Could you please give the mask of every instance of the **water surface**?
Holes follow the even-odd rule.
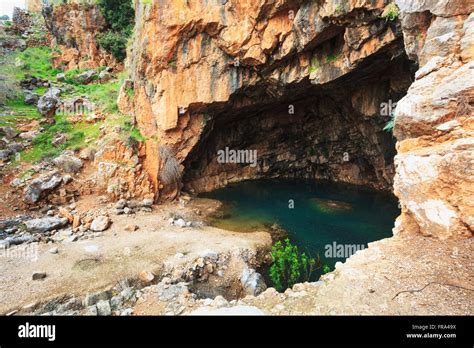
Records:
[[[395,197],[388,193],[380,192],[357,186],[327,182],[280,180],[260,180],[256,181],[248,181],[230,185],[225,188],[201,195],[202,197],[216,199],[225,203],[225,213],[211,221],[214,226],[230,230],[248,232],[264,229],[277,224],[288,232],[290,240],[297,245],[301,251],[306,251],[314,255],[319,254],[323,262],[333,267],[336,262],[345,260],[345,257],[324,257],[329,245],[353,245],[367,247],[367,243],[391,236],[395,219],[399,214],[398,203]]]

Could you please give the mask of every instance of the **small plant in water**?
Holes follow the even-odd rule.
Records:
[[[331,269],[329,265],[326,264],[324,265],[322,270],[324,274],[326,274],[332,271],[331,270]]]
[[[283,291],[288,288],[290,288],[299,281],[308,281],[315,270],[321,267],[321,263],[319,257],[313,258],[305,253],[300,253],[297,246],[291,244],[288,238],[282,242],[279,241],[273,245],[271,253],[273,259],[273,263],[269,271],[271,280],[276,290]]]

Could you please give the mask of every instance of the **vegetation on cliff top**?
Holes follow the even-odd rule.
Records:
[[[97,40],[99,45],[105,50],[111,53],[117,60],[122,61],[126,58],[126,50],[127,42],[133,30],[135,14],[132,2],[131,0],[98,0],[98,5],[110,28],[99,35],[98,34]]]

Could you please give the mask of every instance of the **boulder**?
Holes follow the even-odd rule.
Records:
[[[59,168],[64,171],[68,173],[76,173],[80,171],[83,166],[83,165],[82,161],[78,158],[67,153],[64,153],[58,157],[53,160],[54,164]]]
[[[34,233],[43,233],[57,229],[61,228],[67,225],[69,219],[65,218],[51,217],[45,217],[47,218],[42,218],[30,220],[25,222],[26,227],[29,232]]]
[[[89,147],[84,149],[80,152],[79,156],[81,159],[86,160],[93,161],[95,157],[96,150],[92,148]]]
[[[144,283],[147,284],[151,283],[155,278],[155,276],[152,272],[146,271],[142,271],[139,275],[140,280]]]
[[[58,146],[64,143],[67,139],[67,135],[62,133],[57,133],[54,137],[52,141],[52,145],[57,147]]]
[[[62,206],[59,210],[59,216],[65,218],[67,218],[69,223],[72,223],[74,219],[74,217],[69,211],[69,210],[63,207]]]
[[[97,72],[94,70],[89,70],[87,71],[86,71],[77,75],[76,76],[75,78],[79,83],[84,84],[88,84],[94,81],[94,80],[97,76]]]
[[[66,78],[66,75],[64,73],[60,73],[56,75],[56,77],[57,81],[62,82],[64,82]]]
[[[24,194],[24,200],[30,203],[36,203],[46,194],[50,192],[56,188],[60,185],[62,181],[62,177],[57,172],[52,174],[46,175],[39,178],[33,180],[26,188]]]
[[[187,296],[189,293],[188,284],[183,282],[176,284],[169,284],[163,281],[156,285],[156,292],[158,300],[168,302],[183,296]]]
[[[178,219],[174,221],[174,225],[182,228],[186,227],[186,222],[181,218],[179,219]]]
[[[37,104],[39,99],[39,95],[30,91],[26,90],[25,93],[24,99],[24,103],[28,105],[35,105]]]
[[[16,137],[18,133],[11,127],[0,127],[0,136],[6,137],[5,138],[10,140]]]
[[[38,111],[44,116],[50,118],[52,118],[55,114],[60,105],[60,101],[59,98],[46,94],[45,93],[38,101]]]
[[[112,295],[111,291],[107,290],[108,291],[105,291],[94,293],[87,294],[85,299],[84,301],[84,305],[88,307],[96,304],[101,301],[108,301],[112,296]]]
[[[140,228],[136,225],[132,224],[129,224],[125,226],[124,230],[128,232],[134,232]]]
[[[11,155],[13,154],[11,150],[7,149],[8,150],[0,150],[0,161],[7,161],[9,160]]]
[[[142,203],[142,206],[145,207],[152,207],[153,205],[153,201],[154,203],[153,199],[149,198],[145,198]]]
[[[38,131],[34,130],[33,131],[29,131],[21,133],[20,133],[19,137],[24,140],[33,140],[39,133]]]
[[[92,231],[99,232],[105,231],[109,226],[110,224],[110,219],[106,216],[99,216],[92,221],[90,228]]]
[[[73,230],[75,230],[80,227],[81,223],[81,219],[80,216],[76,215],[74,215],[73,218],[73,223],[72,221],[73,225],[72,226]]]
[[[110,305],[113,311],[114,310],[118,310],[122,307],[123,303],[123,298],[120,296],[114,296],[110,301]]]
[[[8,145],[7,148],[13,153],[17,153],[21,152],[24,148],[23,144],[14,142]]]
[[[109,301],[107,301],[103,300],[105,301],[100,301],[96,304],[97,308],[97,314],[100,316],[109,316],[112,314],[111,307]]]
[[[120,199],[116,204],[116,208],[119,209],[124,209],[127,205],[127,201],[124,199]]]
[[[49,86],[50,82],[47,80],[39,78],[29,75],[25,75],[25,78],[20,82],[20,86],[25,89],[30,90],[32,90],[39,87],[45,87]]]
[[[71,175],[65,175],[61,178],[63,179],[63,183],[66,184],[67,184],[73,181],[73,179]]]
[[[62,92],[61,89],[60,89],[56,87],[51,87],[46,91],[44,95],[47,95],[52,97],[59,98]]]
[[[103,83],[109,81],[113,77],[111,73],[110,73],[106,70],[102,70],[104,71],[100,72],[99,77],[100,82]]]
[[[46,278],[46,273],[44,272],[34,272],[32,276],[32,280],[42,280],[42,279]]]
[[[59,249],[56,247],[54,247],[50,249],[47,251],[51,254],[57,254],[59,253]]]
[[[257,272],[253,269],[245,268],[240,279],[245,295],[257,296],[261,293],[266,290],[267,287],[261,274]]]

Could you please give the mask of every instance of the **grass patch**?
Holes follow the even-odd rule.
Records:
[[[88,99],[100,106],[103,111],[109,113],[117,113],[118,111],[117,100],[120,87],[120,82],[117,80],[112,80],[108,82],[103,84],[99,84],[79,85],[75,86],[75,91],[72,95],[86,95]]]
[[[80,122],[75,124],[70,123],[63,115],[56,115],[56,124],[44,126],[45,130],[32,141],[32,147],[29,149],[24,151],[21,156],[22,160],[28,162],[37,162],[43,159],[56,157],[63,151],[67,149],[78,150],[84,148],[87,144],[88,141],[96,140],[99,136],[101,123],[89,124],[84,122]],[[67,134],[68,139],[65,143],[55,146],[52,143],[55,136],[60,133]]]
[[[51,49],[47,47],[36,47],[34,48],[29,48],[22,52],[16,54],[19,59],[24,62],[24,66],[16,71],[15,77],[18,81],[24,79],[25,74],[29,74],[39,78],[51,80],[55,79],[56,75],[61,72],[59,69],[53,69],[51,62]]]
[[[63,71],[52,68],[51,51],[49,47],[39,47],[35,48],[29,48],[22,52],[13,52],[0,58],[0,75],[7,79],[8,87],[12,91],[4,99],[4,105],[14,113],[0,118],[0,125],[8,125],[15,127],[22,119],[29,120],[41,120],[42,116],[38,111],[36,106],[24,104],[24,97],[18,82],[23,79],[27,74],[42,79],[56,81],[56,76]],[[69,115],[59,114],[55,116],[56,123],[51,125],[44,125],[43,130],[32,142],[32,146],[21,153],[21,162],[35,163],[45,158],[54,158],[67,149],[79,150],[85,147],[90,143],[98,139],[100,135],[100,128],[104,123],[104,121],[91,124],[84,122],[72,123],[67,120]],[[75,76],[88,69],[74,69],[65,73],[66,77],[65,84],[69,86],[69,92],[63,93],[62,100],[82,95],[95,104],[103,111],[112,115],[105,121],[108,125],[113,124],[122,126],[125,130],[125,136],[135,142],[143,141],[144,137],[132,125],[131,117],[119,114],[118,107],[116,103],[120,87],[120,79],[115,79],[103,84],[97,84],[81,85],[75,80]],[[52,146],[52,142],[58,133],[63,133],[67,135],[67,141],[57,146]],[[39,87],[33,91],[42,96],[46,91],[48,87]],[[22,67],[15,67],[15,61],[21,61]],[[106,68],[102,67],[98,71]]]
[[[4,119],[10,119],[14,120],[18,118],[18,117],[22,118],[33,119],[40,119],[41,115],[38,111],[34,105],[26,105],[20,97],[15,99],[10,99],[6,101],[6,106],[14,112],[14,115],[1,116]]]
[[[134,127],[131,131],[130,134],[130,138],[131,138],[139,142],[143,142],[147,139],[141,134],[139,129]]]
[[[7,54],[0,59],[0,75],[4,80],[0,82],[0,102],[13,107],[17,104],[16,99],[22,99],[23,95],[18,82],[25,78],[25,75],[31,75],[42,79],[53,80],[60,71],[52,67],[51,60],[51,50],[47,47],[36,47],[34,48],[29,48],[20,53],[18,51]],[[40,93],[46,89],[43,87],[34,92]],[[14,66],[17,61],[23,64],[21,67]],[[11,99],[16,101],[10,102]]]

